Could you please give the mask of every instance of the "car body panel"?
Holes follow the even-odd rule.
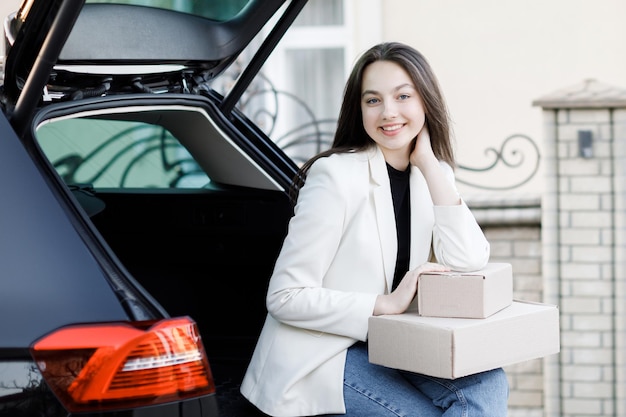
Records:
[[[170,140],[179,142],[196,157],[197,162],[210,179],[209,185],[199,188],[129,188],[115,183],[100,187],[100,181],[65,173],[68,179],[93,182],[95,195],[106,207],[90,219],[108,245],[135,279],[173,315],[189,314],[198,321],[212,364],[217,367],[230,356],[249,356],[264,318],[266,285],[283,238],[292,209],[287,189],[271,174],[273,170],[286,171],[290,166],[276,166],[271,157],[276,150],[271,146],[252,148],[230,132],[237,128],[230,120],[223,117],[208,98],[188,96],[138,95],[133,97],[119,96],[88,100],[82,105],[56,104],[43,109],[34,121],[39,125],[36,141],[43,145],[44,136],[63,141],[75,153],[79,144],[92,159],[97,157],[89,150],[93,148],[103,149],[94,126],[74,133],[67,122],[74,120],[92,121],[105,126],[104,131],[113,130],[105,124],[121,120],[146,123],[165,128],[172,136]],[[228,319],[219,319],[225,310],[235,312],[244,307],[258,313],[253,316],[229,314]],[[50,162],[61,173],[67,169]],[[246,135],[246,130],[239,126],[238,133]],[[168,163],[176,167],[176,160],[172,159]]]
[[[102,64],[120,63],[126,65],[136,63],[176,63],[189,64],[198,63],[207,67],[221,67],[220,63],[224,61],[228,62],[239,54],[259,32],[285,0],[267,0],[262,3],[250,3],[236,18],[226,21],[211,20],[162,9],[154,9],[141,6],[89,3],[85,4],[59,57],[57,64],[62,65],[87,62]]]
[[[30,157],[20,145],[4,116],[0,115],[0,130],[2,137],[0,144],[0,189],[3,195],[0,201],[0,264],[2,268],[2,281],[14,281],[14,285],[3,285],[0,304],[0,333],[2,337],[2,349],[15,349],[28,346],[34,340],[51,330],[80,318],[85,321],[99,321],[124,320],[129,318],[111,291],[101,268],[87,249],[66,214],[40,174],[29,161]],[[27,317],[16,313],[21,311],[29,312]],[[96,293],[97,297],[84,297],[90,293]]]

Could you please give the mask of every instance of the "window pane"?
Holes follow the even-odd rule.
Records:
[[[337,118],[341,94],[343,87],[343,76],[344,72],[343,63],[343,48],[329,48],[327,49],[306,49],[290,50],[286,53],[290,79],[289,83],[295,96],[304,99],[303,105],[307,105],[318,118]]]
[[[343,0],[311,0],[303,10],[294,23],[294,26],[323,26],[342,25],[344,20],[343,11]]]

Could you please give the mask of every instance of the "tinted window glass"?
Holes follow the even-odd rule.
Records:
[[[86,3],[106,3],[129,4],[154,7],[178,11],[201,16],[207,18],[217,20],[227,20],[235,16],[248,2],[248,0],[225,0],[215,1],[187,0],[183,1],[177,0],[87,0]]]
[[[40,146],[59,174],[67,184],[90,184],[97,188],[200,188],[208,184],[209,179],[187,151],[171,133],[162,127],[142,122],[83,118],[58,120],[41,126],[36,133]]]

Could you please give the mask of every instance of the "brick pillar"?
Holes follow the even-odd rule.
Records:
[[[593,80],[586,80],[580,84],[558,91],[534,101],[534,105],[542,107],[544,122],[543,167],[546,179],[542,202],[542,238],[544,301],[559,305],[561,317],[561,353],[546,358],[544,372],[544,416],[626,416],[626,382],[625,378],[626,354],[625,322],[626,242],[626,89],[611,87]]]

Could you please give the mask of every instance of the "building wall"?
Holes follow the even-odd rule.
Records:
[[[492,250],[491,262],[504,262],[512,264],[515,299],[540,302],[542,298],[541,251],[541,230],[539,225],[533,226],[509,226],[505,225],[484,227],[484,231],[491,244]],[[509,366],[505,368],[510,384],[510,392],[509,407],[511,411],[510,417],[535,415],[540,416],[543,408],[543,359],[537,359]]]
[[[468,201],[492,245],[492,261],[513,263],[514,297],[557,304],[560,314],[561,352],[543,359],[525,362],[506,368],[511,387],[510,416],[565,417],[626,416],[626,211],[626,89],[599,83],[585,81],[575,86],[557,90],[538,99],[533,103],[543,109],[543,159],[546,187],[541,199],[540,220],[533,222],[536,212],[526,200]],[[591,152],[582,152],[579,132],[591,132]]]
[[[491,256],[490,261],[508,263],[512,264],[514,299],[538,302],[543,300],[541,222],[541,208],[539,199],[510,199],[498,200],[482,199],[478,201],[469,200],[468,204],[472,210],[491,245]],[[509,408],[509,417],[542,417],[544,408],[544,359],[536,359],[505,367],[510,389]]]
[[[3,22],[6,17],[11,13],[16,12],[22,0],[0,0],[0,21]],[[4,42],[0,42],[0,56],[4,56]]]
[[[485,149],[498,146],[510,134],[525,134],[542,144],[543,120],[541,109],[532,105],[534,99],[554,89],[579,83],[583,79],[592,78],[611,85],[626,86],[626,54],[612,51],[623,51],[626,34],[623,18],[626,14],[626,3],[622,0],[603,0],[596,2],[584,0],[528,0],[524,1],[464,0],[380,0],[381,39],[406,41],[423,52],[430,61],[440,79],[453,117],[457,140],[458,156],[461,163],[474,166],[483,166],[488,159]],[[538,174],[530,183],[509,192],[540,194],[545,187],[544,174]],[[483,182],[494,185],[505,180],[506,176],[485,174]],[[374,16],[368,15],[367,24],[374,28],[378,24]],[[465,195],[478,191],[461,185],[461,190]],[[361,0],[354,0],[356,8]]]
[[[535,103],[543,109],[546,188],[542,201],[542,239],[544,299],[559,304],[561,319],[561,353],[546,364],[544,383],[546,393],[545,416],[626,416],[625,384],[624,315],[626,273],[624,267],[626,208],[625,202],[626,124],[626,89],[586,81],[574,88],[567,88],[541,98]],[[592,132],[591,153],[580,152],[580,132]]]

